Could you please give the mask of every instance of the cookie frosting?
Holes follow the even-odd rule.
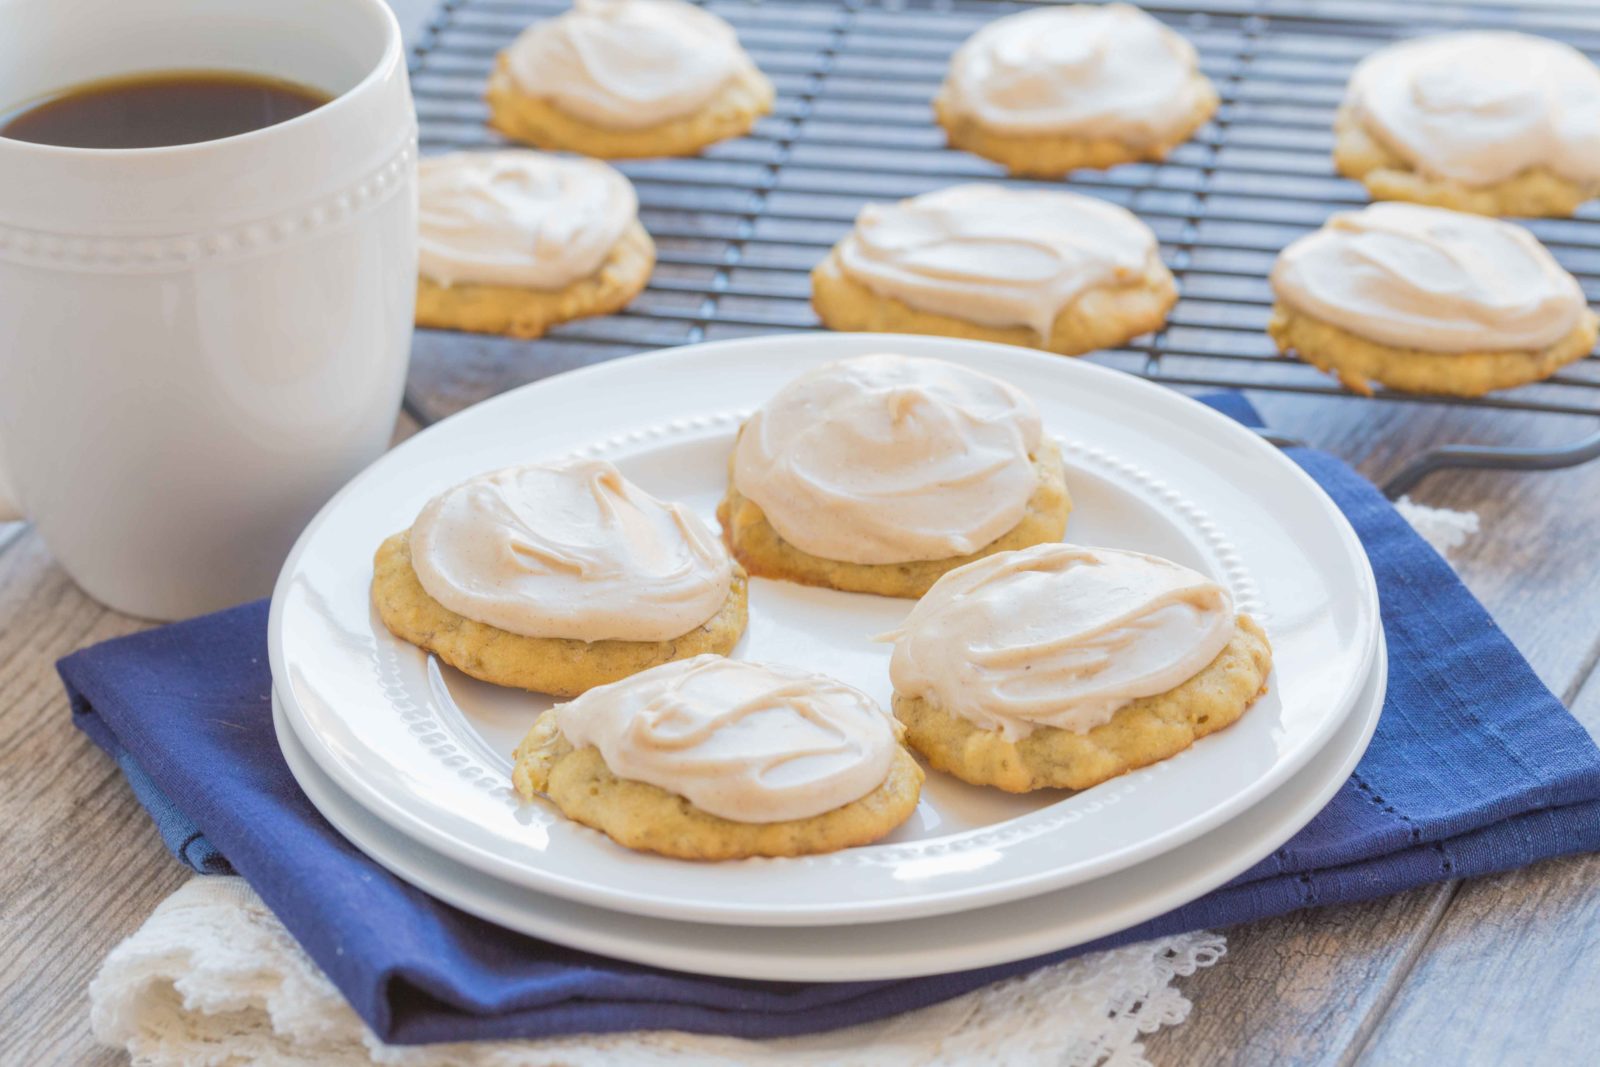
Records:
[[[1574,182],[1600,181],[1600,70],[1576,49],[1557,41],[1511,32],[1466,32],[1431,36],[1392,45],[1372,54],[1354,69],[1344,105],[1386,145],[1424,174],[1478,186],[1497,183],[1532,167],[1544,167]]]
[[[868,795],[886,779],[898,741],[893,721],[869,696],[838,681],[792,667],[762,665],[708,654],[671,662],[587,692],[556,710],[561,733],[576,747],[594,746],[616,776],[648,783],[684,797],[712,815],[744,823],[773,823],[821,815]]]
[[[1188,42],[1136,7],[1113,3],[1104,7],[1074,6],[1033,10],[1001,18],[987,24],[956,51],[940,96],[945,107],[974,118],[993,131],[1020,134],[1056,134],[1087,139],[1109,139],[1136,146],[1168,141],[1188,131],[1203,88],[1198,84],[1196,52]]]
[[[1235,627],[1232,599],[1224,589],[1195,571],[1161,558],[1132,552],[1053,543],[989,556],[947,573],[914,607],[900,629],[884,637],[895,641],[890,671],[896,693],[929,699],[945,710],[1016,741],[1042,725],[1082,733],[1104,723],[1130,701],[1170,691],[1204,669],[1230,641]]]
[[[1060,311],[1091,287],[1131,284],[1144,275],[1158,255],[1156,237],[1138,218],[1118,206],[1070,192],[1051,190],[1018,191],[987,183],[951,187],[892,204],[870,204],[861,210],[852,231],[833,253],[841,272],[880,295],[899,300],[913,308],[948,315],[988,326],[1030,326],[1046,339]]]
[[[741,431],[735,450],[732,475],[735,489],[762,508],[770,525],[790,544],[817,557],[853,563],[880,564],[955,557],[978,550],[1020,523],[1038,481],[1030,458],[1042,441],[1041,421],[1033,402],[1012,386],[980,372],[942,361],[881,353],[825,364],[790,382],[750,418]]]
[[[595,459],[510,468],[476,477],[437,496],[423,509],[409,532],[413,567],[424,590],[442,605],[466,618],[529,637],[598,640],[662,641],[676,638],[703,624],[720,610],[730,591],[733,569],[726,550],[700,519],[681,505],[663,503],[625,479],[613,464]]]
[[[1332,216],[1323,228],[1294,242],[1282,252],[1271,273],[1272,289],[1284,303],[1364,338],[1398,347],[1447,352],[1542,349],[1572,332],[1588,305],[1578,283],[1525,228],[1501,220],[1425,206],[1387,202]]]
[[[732,29],[721,17],[679,0],[577,0],[571,10],[555,18],[534,24],[521,34],[504,53],[508,71],[522,92],[552,101],[559,109],[592,124],[617,129],[637,129],[656,125],[698,111],[736,74],[755,69]]]
[[[441,285],[481,284],[555,291],[597,272],[636,216],[637,200],[630,182],[616,170],[595,160],[551,156],[524,149],[453,154],[426,158],[419,163],[419,273]]]

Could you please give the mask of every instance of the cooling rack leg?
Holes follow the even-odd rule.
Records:
[[[1382,490],[1389,499],[1395,499],[1411,490],[1426,476],[1440,470],[1460,467],[1527,471],[1559,469],[1578,465],[1600,457],[1600,431],[1569,445],[1553,448],[1482,447],[1455,445],[1432,449],[1415,458],[1383,484]]]

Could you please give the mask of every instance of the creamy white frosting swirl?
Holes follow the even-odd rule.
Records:
[[[514,467],[476,477],[442,493],[425,506],[410,530],[411,563],[424,590],[442,605],[464,617],[524,636],[583,640],[661,641],[676,638],[703,624],[721,609],[731,587],[733,568],[726,550],[700,519],[680,504],[664,504],[624,478],[613,464],[595,459]]]
[[[879,787],[887,777],[898,742],[892,719],[868,695],[833,679],[792,667],[764,665],[703,654],[688,660],[671,662],[587,692],[556,710],[561,733],[576,747],[595,746],[611,771],[622,778],[643,781],[684,797],[712,815],[744,823],[770,823],[818,816],[857,800]]]
[[[990,21],[955,52],[941,95],[944,104],[996,131],[1022,134],[1045,133],[1109,139],[1132,145],[1159,143],[1181,135],[1192,122],[1199,92],[1197,55],[1190,43],[1136,7],[1113,3],[1104,7],[1076,6],[1037,9]]]
[[[725,20],[701,8],[675,0],[576,0],[572,9],[555,18],[534,24],[517,37],[505,54],[509,74],[524,93],[551,100],[561,110],[590,123],[616,129],[636,129],[656,125],[697,111],[737,74],[756,69]]]
[[[1496,219],[1413,204],[1387,202],[1332,216],[1323,228],[1294,242],[1282,252],[1271,273],[1272,288],[1284,303],[1360,336],[1389,345],[1435,351],[1527,350],[1548,347],[1571,332],[1588,306],[1579,284],[1525,228]]]
[[[439,284],[486,284],[555,291],[597,272],[637,214],[637,200],[631,183],[618,171],[595,160],[551,156],[532,151],[514,150],[462,153],[424,158],[419,165],[419,273]]]
[[[950,558],[978,550],[1020,523],[1038,480],[1030,458],[1043,440],[1039,415],[1031,400],[1011,385],[985,374],[943,361],[883,354],[863,356],[822,365],[787,384],[745,423],[734,451],[733,482],[740,493],[760,506],[779,536],[805,552],[830,560],[874,564]]]
[[[1476,185],[1493,184],[1540,165],[1577,183],[1600,181],[1600,70],[1579,51],[1558,41],[1511,32],[1465,32],[1431,36],[1391,45],[1372,54],[1354,69],[1344,105],[1383,142],[1423,173]]]
[[[944,710],[1016,741],[1043,725],[1081,733],[1102,724],[1129,701],[1170,691],[1204,669],[1227,646],[1235,627],[1232,599],[1223,588],[1193,570],[1158,557],[1132,552],[1053,543],[990,556],[947,573],[917,603],[899,630],[885,637],[895,640],[890,671],[896,693],[929,699]]]
[[[1029,326],[1047,338],[1060,311],[1091,287],[1128,284],[1143,276],[1158,254],[1155,236],[1143,222],[1119,206],[1070,192],[1053,190],[1014,190],[986,183],[950,187],[892,204],[869,204],[861,210],[851,233],[837,246],[834,259],[843,273],[878,294],[897,299],[914,308],[994,326]]]

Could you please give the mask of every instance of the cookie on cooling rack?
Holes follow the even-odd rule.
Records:
[[[1412,201],[1488,215],[1565,216],[1600,193],[1600,69],[1576,49],[1557,41],[1511,32],[1461,32],[1419,38],[1381,48],[1356,67],[1336,119],[1335,164],[1340,173],[1362,181],[1375,199]]]
[[[1263,691],[1271,665],[1271,649],[1261,628],[1248,616],[1235,614],[1230,594],[1202,575],[1167,560],[1143,554],[1054,543],[988,557],[946,574],[914,608],[896,633],[891,665],[894,713],[905,726],[907,743],[934,767],[973,784],[1021,793],[1044,788],[1084,789],[1183,751],[1196,740],[1236,722]]]
[[[899,743],[900,726],[869,697],[835,680],[791,667],[767,666],[708,655],[660,666],[545,711],[515,752],[514,784],[525,799],[543,792],[567,817],[601,831],[626,847],[684,859],[713,860],[822,853],[875,841],[906,820],[917,805],[924,773]]]
[[[387,539],[376,553],[371,596],[382,622],[394,635],[433,653],[462,672],[495,684],[570,697],[666,662],[732,650],[747,621],[746,576],[707,527],[682,505],[661,503],[624,478],[610,462],[585,460],[511,468],[474,478],[433,498],[410,528]]]
[[[1217,93],[1198,68],[1196,52],[1188,42],[1139,9],[1124,3],[1104,6],[1077,5],[1037,9],[1000,18],[982,28],[956,51],[933,106],[951,146],[995,160],[1017,175],[1055,177],[1082,167],[1105,168],[1132,161],[1162,159],[1209,119],[1219,105]]]
[[[730,462],[729,488],[717,511],[728,545],[750,574],[849,591],[910,598],[921,596],[944,572],[987,554],[1061,538],[1071,506],[1058,447],[1043,434],[1037,408],[1023,393],[994,377],[945,361],[882,354],[857,357],[820,366],[786,385],[741,427]]]
[[[1028,346],[1071,356],[1118,344],[1161,327],[1178,295],[1173,277],[1161,260],[1155,235],[1136,216],[1113,204],[1066,191],[1010,189],[987,183],[951,187],[892,204],[869,204],[860,211],[853,229],[812,272],[813,306],[824,325],[836,330],[930,334]]]
[[[773,107],[774,89],[740,45],[731,26],[713,13],[678,0],[577,0],[570,11],[527,28],[498,58],[486,91],[491,125],[507,136],[540,148],[566,150],[603,158],[690,155],[715,142],[745,134]]]
[[[618,311],[643,289],[654,265],[654,244],[637,219],[637,203],[631,183],[613,168],[593,160],[562,158],[525,150],[450,154],[423,159],[419,166],[419,231],[416,324],[534,339],[559,322]]]
[[[1470,397],[1539,380],[1592,351],[1600,321],[1589,309],[1580,285],[1525,228],[1496,219],[1412,204],[1384,203],[1333,216],[1321,229],[1291,244],[1281,253],[1270,275],[1276,301],[1268,330],[1280,349],[1336,375],[1348,389],[1370,395],[1372,381],[1400,391]]]

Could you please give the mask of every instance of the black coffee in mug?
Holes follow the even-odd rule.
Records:
[[[52,146],[106,149],[144,148],[188,144],[219,139],[279,124],[313,110],[331,99],[321,91],[280,79],[230,71],[179,71],[155,72],[97,80],[25,104],[8,115],[0,114],[0,136]]]

